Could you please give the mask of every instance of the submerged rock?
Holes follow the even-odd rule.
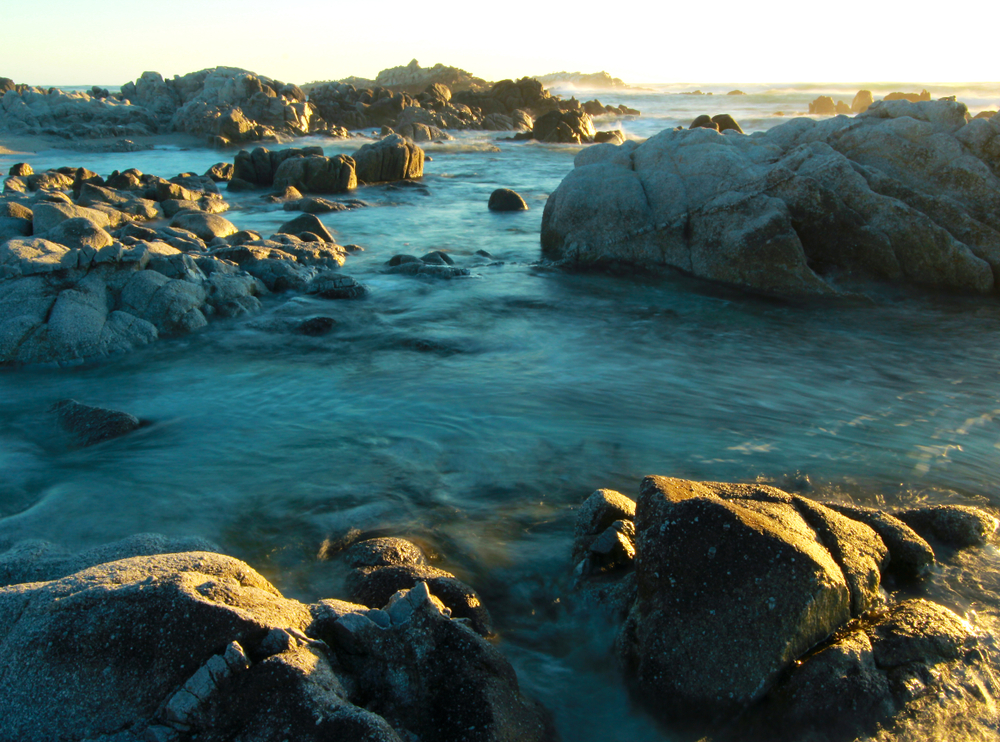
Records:
[[[131,414],[120,411],[85,405],[71,399],[57,401],[49,410],[55,414],[61,427],[73,435],[83,446],[91,445],[128,434],[141,426],[140,420]]]

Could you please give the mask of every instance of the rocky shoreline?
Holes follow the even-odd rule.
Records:
[[[399,537],[367,538],[357,532],[320,555],[350,569],[349,594],[308,605],[286,598],[249,566],[203,542],[142,535],[75,555],[44,542],[21,542],[0,556],[0,640],[8,659],[0,669],[0,735],[13,738],[177,742],[188,740],[362,739],[367,740],[558,740],[549,712],[522,694],[512,667],[492,643],[491,615],[474,589],[431,563],[417,544]],[[620,621],[616,652],[624,681],[636,699],[672,733],[735,741],[767,739],[841,742],[933,723],[939,730],[971,720],[996,725],[997,663],[995,643],[949,609],[919,596],[920,585],[941,553],[987,545],[995,536],[998,519],[976,508],[952,506],[917,507],[891,513],[843,504],[823,504],[770,487],[645,477],[637,502],[610,490],[597,490],[578,510],[575,533],[576,594],[551,597],[581,600]],[[891,598],[882,586],[907,587],[908,597]]]
[[[183,133],[219,147],[317,133],[347,139],[351,129],[376,128],[379,135],[347,155],[327,156],[320,147],[243,149],[205,171],[166,178],[132,169],[103,174],[72,166],[36,173],[27,161],[10,168],[0,205],[0,366],[80,363],[198,330],[212,319],[251,316],[269,293],[298,292],[338,301],[362,299],[369,289],[341,270],[360,245],[340,245],[315,214],[366,207],[354,194],[363,185],[417,186],[426,158],[420,142],[446,140],[448,128],[517,132],[514,138],[583,145],[574,170],[546,202],[541,238],[543,256],[563,268],[673,269],[773,296],[835,296],[877,282],[988,295],[996,290],[1000,256],[1000,117],[973,119],[957,101],[879,101],[854,118],[795,121],[749,138],[730,116],[701,117],[688,129],[667,131],[640,144],[595,128],[592,116],[639,112],[554,98],[534,79],[481,85],[441,68],[464,88],[454,91],[412,63],[381,81],[419,93],[333,81],[303,88],[222,67],[168,81],[149,72],[114,96],[101,89],[79,96],[6,85],[0,128],[77,139]],[[252,567],[202,540],[142,535],[77,554],[40,541],[19,542],[0,555],[0,736],[4,738],[163,742],[198,740],[545,741],[559,739],[551,713],[521,690],[513,665],[502,653],[492,614],[476,588],[440,566],[445,546],[352,529],[317,555],[347,571],[346,593],[306,603],[288,598]],[[772,487],[648,476],[635,497],[599,489],[580,506],[565,571],[574,589],[547,597],[573,603],[616,624],[615,660],[632,698],[671,735],[743,742],[761,739],[829,742],[907,736],[915,727],[949,731],[973,720],[995,730],[1000,680],[996,641],[924,591],[929,574],[965,549],[995,548],[998,520],[985,510],[950,505],[875,510],[843,502],[820,502]],[[49,412],[79,448],[130,435],[148,422],[123,412],[60,399]],[[296,214],[267,237],[228,221],[224,191],[253,191]],[[392,256],[385,272],[447,279],[468,275],[446,252]],[[497,189],[483,209],[518,212],[529,208],[516,191]],[[305,336],[328,333],[335,320],[319,315],[286,328]]]

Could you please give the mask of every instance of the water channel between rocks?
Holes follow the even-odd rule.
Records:
[[[342,575],[320,556],[325,542],[356,528],[367,533],[413,537],[480,592],[496,618],[502,648],[515,664],[523,688],[554,710],[565,740],[661,739],[660,733],[630,706],[610,660],[611,629],[575,610],[566,597],[574,509],[593,489],[609,486],[634,498],[645,474],[724,481],[765,481],[815,497],[888,505],[931,501],[1000,507],[996,467],[1000,452],[1000,304],[994,299],[884,297],[880,300],[806,305],[762,300],[679,277],[663,280],[563,274],[539,266],[538,228],[545,199],[571,167],[574,148],[500,142],[479,133],[463,133],[455,142],[427,147],[432,158],[420,187],[372,186],[350,194],[370,206],[321,217],[340,242],[364,246],[343,268],[371,289],[368,299],[336,302],[296,296],[271,297],[257,317],[217,322],[189,337],[163,340],[137,353],[72,368],[29,368],[0,372],[0,549],[24,538],[43,538],[77,549],[141,532],[204,536],[261,571],[288,596],[306,600],[343,595]],[[989,632],[998,628],[1000,558],[990,546],[964,559],[971,574],[940,566],[930,593]],[[130,412],[154,423],[131,436],[85,449],[69,449],[52,437],[48,406],[64,397]],[[102,174],[130,167],[168,177],[183,171],[202,172],[225,155],[208,150],[166,150],[121,154],[43,153],[32,166],[83,165]],[[465,265],[482,249],[496,257],[466,278],[444,281],[381,273],[383,262],[396,253],[422,254],[444,249]],[[228,195],[231,222],[267,234],[292,215],[252,194]],[[314,339],[280,330],[280,317],[336,318],[334,332]],[[527,213],[495,214],[485,209],[489,193],[500,186],[517,189],[531,206]],[[328,154],[351,151],[356,144],[306,140],[324,145]]]

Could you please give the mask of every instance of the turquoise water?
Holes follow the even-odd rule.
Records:
[[[1000,507],[1000,302],[889,294],[869,302],[809,304],[766,301],[678,276],[659,280],[556,273],[539,264],[538,226],[546,197],[570,169],[577,148],[493,141],[496,134],[464,133],[453,143],[429,146],[424,188],[367,187],[352,193],[369,207],[320,217],[342,242],[364,246],[343,268],[372,290],[365,301],[338,302],[288,295],[271,297],[256,318],[214,323],[196,335],[163,340],[139,352],[79,367],[5,370],[0,375],[0,549],[23,538],[45,538],[75,549],[146,531],[207,537],[265,574],[288,595],[305,600],[342,595],[342,574],[319,556],[324,541],[357,530],[414,537],[434,548],[443,563],[480,590],[496,618],[502,647],[518,668],[521,683],[554,710],[565,740],[662,740],[662,734],[629,705],[608,656],[612,630],[595,617],[575,612],[566,596],[574,508],[596,487],[612,487],[634,497],[641,477],[653,473],[698,479],[759,481],[806,488],[809,495],[888,505],[932,501]],[[54,434],[48,406],[63,397],[131,412],[154,423],[132,436],[76,451]],[[1000,558],[990,546],[969,562],[976,578],[942,568],[931,592],[990,632],[998,628]],[[104,174],[131,166],[167,177],[183,171],[202,172],[221,157],[211,150],[167,149],[125,154],[44,153],[28,159],[35,168],[80,164]],[[463,279],[444,281],[382,274],[383,262],[396,253],[422,254],[439,249],[472,266],[478,249],[496,256]],[[252,194],[239,194],[227,216],[241,228],[270,231],[292,215]],[[674,96],[637,93],[652,114],[624,124],[639,133],[679,116]],[[320,314],[339,322],[332,334],[314,339],[287,332],[285,321]],[[515,188],[531,206],[527,213],[493,214],[485,206],[496,187]],[[816,94],[800,91],[767,95],[789,110]],[[311,138],[334,154],[357,146]],[[745,120],[772,120],[762,102]],[[4,170],[19,157],[0,156]]]

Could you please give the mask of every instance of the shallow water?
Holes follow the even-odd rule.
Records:
[[[565,599],[574,508],[596,487],[611,487],[635,497],[641,476],[653,473],[698,479],[764,481],[805,490],[808,495],[890,505],[929,501],[1000,506],[996,469],[1000,456],[1000,303],[887,295],[875,301],[806,305],[757,299],[678,276],[655,280],[557,273],[539,265],[539,228],[544,200],[569,170],[577,148],[492,141],[496,135],[464,133],[455,142],[432,146],[421,188],[373,186],[350,194],[370,206],[320,217],[342,242],[365,246],[343,269],[370,287],[370,298],[354,302],[276,295],[256,318],[214,323],[194,336],[164,340],[130,355],[72,368],[30,368],[0,372],[0,549],[23,538],[45,538],[76,549],[145,531],[206,537],[260,570],[288,595],[305,600],[342,595],[342,576],[321,552],[351,530],[415,537],[484,596],[523,686],[553,709],[565,740],[657,740],[664,734],[630,706],[607,653],[614,631]],[[933,578],[932,593],[991,633],[998,629],[1000,556],[992,546],[964,558],[967,571],[943,566]],[[63,397],[129,411],[153,423],[136,434],[86,449],[67,449],[45,410]],[[126,154],[43,153],[29,160],[35,168],[79,164],[103,173],[131,167],[169,177],[181,171],[202,172],[221,157],[211,150],[168,149]],[[446,249],[461,264],[474,264],[477,249],[493,254],[464,279],[441,281],[380,273],[389,256]],[[227,216],[239,226],[267,233],[292,216],[254,194],[239,194]],[[330,335],[311,339],[282,330],[284,317],[332,316],[339,324]],[[518,189],[532,208],[527,213],[493,214],[484,205],[497,186]],[[674,97],[644,94],[648,108],[668,110]],[[357,145],[309,139],[335,154]],[[651,127],[666,116],[642,117],[627,126]],[[0,168],[19,159],[0,156]]]

